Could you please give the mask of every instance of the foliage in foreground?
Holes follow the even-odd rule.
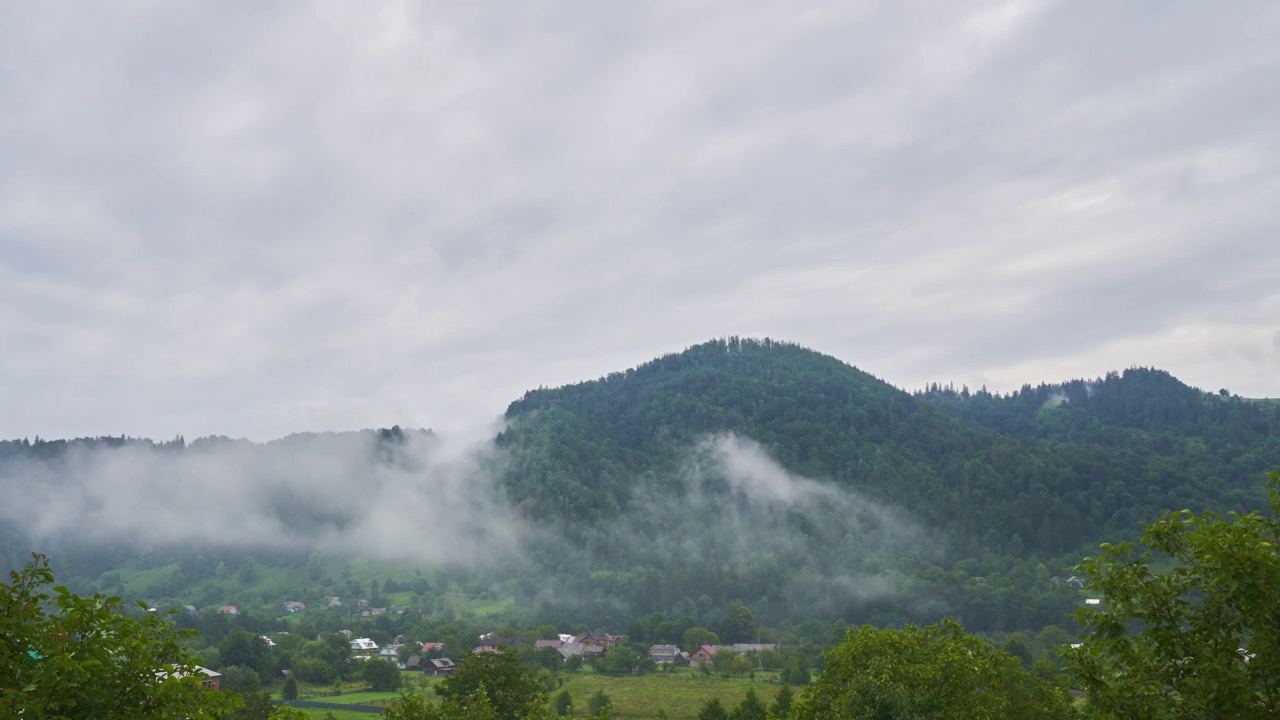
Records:
[[[1088,693],[1099,715],[1109,718],[1280,718],[1280,553],[1276,544],[1280,531],[1280,473],[1271,473],[1268,483],[1272,518],[1255,513],[1224,518],[1213,513],[1169,512],[1145,528],[1141,542],[1148,548],[1173,559],[1176,567],[1163,575],[1152,571],[1150,553],[1137,554],[1130,543],[1102,546],[1103,555],[1083,561],[1092,589],[1100,591],[1106,604],[1077,611],[1076,620],[1093,631],[1067,657],[1078,682]]]
[[[435,687],[435,691],[442,701],[438,704],[419,693],[405,695],[389,704],[383,716],[387,720],[549,720],[554,716],[549,708],[546,690],[534,677],[529,668],[521,663],[519,653],[505,648],[490,652],[464,655],[454,674]]]
[[[1000,651],[976,637],[965,633],[959,624],[947,618],[940,625],[921,627],[909,625],[900,630],[863,627],[850,629],[840,645],[825,654],[826,667],[819,679],[794,703],[790,717],[794,720],[832,720],[850,718],[971,718],[987,720],[1038,718],[1052,720],[1077,716],[1065,692],[1053,682],[1026,671],[1018,659]]]
[[[180,643],[183,633],[164,617],[146,613],[141,619],[125,618],[116,611],[120,598],[97,595],[81,597],[60,586],[52,588],[52,596],[43,589],[55,581],[45,556],[35,555],[32,563],[10,574],[10,583],[0,583],[0,713],[6,717],[39,718],[91,717],[100,720],[166,720],[176,717],[214,720],[238,703],[231,694],[204,691],[200,683],[203,678]]]

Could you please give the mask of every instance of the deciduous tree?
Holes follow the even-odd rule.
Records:
[[[851,628],[840,645],[825,654],[826,666],[819,678],[794,705],[790,716],[799,720],[866,718],[974,718],[986,720],[1061,719],[1074,717],[1073,707],[1063,691],[1026,671],[1018,659],[996,649],[975,636],[966,634],[957,622],[946,618],[940,625],[921,627],[909,625],[900,630],[869,627]]]
[[[525,720],[550,716],[546,690],[533,676],[527,667],[521,664],[518,652],[506,649],[465,655],[453,675],[436,686],[436,693],[447,702],[459,704],[481,692],[492,707],[493,717],[499,720]]]
[[[1272,517],[1257,514],[1220,516],[1213,513],[1169,512],[1143,529],[1142,542],[1149,551],[1139,553],[1132,544],[1102,545],[1102,555],[1085,559],[1082,568],[1089,578],[1088,588],[1097,591],[1104,601],[1096,607],[1085,606],[1075,616],[1089,631],[1078,647],[1065,653],[1073,674],[1101,716],[1112,718],[1280,718],[1280,557],[1280,521],[1280,473],[1271,473],[1268,482]],[[1173,569],[1157,573],[1152,552]]]
[[[213,720],[238,704],[231,694],[208,691],[200,685],[204,678],[180,640],[193,632],[179,631],[167,617],[145,612],[141,619],[126,618],[119,613],[120,598],[97,595],[82,598],[61,585],[46,590],[55,580],[46,558],[37,554],[23,569],[9,573],[9,583],[0,583],[0,716],[15,718],[94,718],[100,720],[165,720],[176,717]]]
[[[400,672],[395,663],[388,659],[371,658],[365,661],[362,673],[362,679],[370,684],[371,688],[376,691],[387,691],[399,689],[401,683]]]

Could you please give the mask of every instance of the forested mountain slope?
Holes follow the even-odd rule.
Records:
[[[498,438],[517,458],[508,485],[535,517],[556,516],[598,522],[624,513],[637,485],[666,482],[683,460],[689,444],[708,434],[729,432],[757,441],[788,471],[843,486],[910,510],[927,523],[944,528],[962,553],[975,542],[990,550],[1059,554],[1100,538],[1131,532],[1133,522],[1172,506],[1257,507],[1263,503],[1258,487],[1264,471],[1280,464],[1275,411],[1245,401],[1207,396],[1158,371],[1131,371],[1095,384],[1076,382],[1003,397],[936,390],[914,397],[834,358],[788,343],[731,338],[705,343],[593,382],[530,392],[507,409],[510,428]]]
[[[916,397],[929,401],[955,417],[979,424],[1012,438],[1040,440],[1067,463],[1092,477],[1090,504],[1101,504],[1101,512],[1125,521],[1151,517],[1163,508],[1209,508],[1221,511],[1266,508],[1258,477],[1280,466],[1280,405],[1244,399],[1221,390],[1212,394],[1186,385],[1165,371],[1145,368],[1133,368],[1090,381],[1078,380],[1057,384],[1026,385],[1019,391],[1002,396],[981,390],[975,393],[934,385]],[[1113,522],[1110,530],[1121,528]]]
[[[640,618],[663,612],[745,640],[752,636],[744,617],[771,624],[815,619],[881,623],[930,622],[951,614],[976,630],[1033,629],[1060,622],[1082,598],[1060,581],[1092,546],[1135,535],[1135,523],[1170,509],[1260,510],[1264,471],[1280,468],[1277,405],[1200,392],[1157,370],[1132,370],[1096,381],[1046,385],[1005,396],[936,387],[912,396],[830,356],[784,342],[730,338],[711,341],[590,382],[529,392],[507,408],[504,429],[488,444],[460,447],[429,432],[392,430],[298,435],[263,444],[217,438],[162,443],[114,438],[70,441],[0,442],[0,561],[14,567],[31,550],[46,550],[85,589],[143,588],[150,598],[271,605],[261,577],[297,578],[302,596],[318,598],[348,584],[359,567],[410,568],[429,573],[430,583],[512,600],[514,610],[557,625],[623,628]]]
[[[1219,446],[1247,446],[1280,435],[1280,404],[1232,396],[1224,389],[1211,393],[1186,385],[1165,371],[1147,368],[1132,368],[1093,380],[1075,380],[1055,384],[1025,385],[1018,391],[1003,396],[982,390],[975,393],[934,384],[917,396],[936,404],[952,414],[1009,435],[1095,442],[1119,442],[1119,429],[1202,438]]]

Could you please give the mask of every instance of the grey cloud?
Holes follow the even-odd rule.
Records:
[[[895,3],[656,4],[603,7],[594,3],[338,6],[244,2],[207,7],[89,8],[67,2],[14,5],[0,34],[0,324],[2,386],[0,435],[228,433],[266,439],[294,431],[402,424],[461,428],[491,419],[526,388],[594,377],[713,336],[758,334],[800,341],[909,387],[940,378],[975,384],[1004,367],[1069,367],[1075,375],[1099,376],[1108,345],[1164,333],[1143,362],[1252,395],[1280,395],[1263,375],[1177,338],[1172,328],[1225,321],[1269,331],[1275,322],[1254,312],[1273,291],[1277,132],[1277,11],[1271,4],[1120,6],[1113,3],[986,3],[918,9]]]

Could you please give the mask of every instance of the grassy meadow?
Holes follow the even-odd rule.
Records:
[[[709,678],[690,672],[668,674],[653,673],[642,676],[628,676],[616,677],[592,674],[564,675],[564,685],[552,693],[552,698],[562,690],[568,690],[573,699],[574,707],[571,717],[588,717],[588,699],[599,689],[611,698],[615,719],[624,720],[656,717],[660,709],[672,720],[695,718],[701,705],[710,698],[719,698],[728,710],[741,701],[749,687],[754,687],[761,700],[768,704],[781,686],[777,683],[749,682],[745,680]]]
[[[565,689],[573,699],[573,710],[568,717],[587,718],[590,697],[601,689],[613,703],[614,717],[620,720],[634,720],[656,718],[660,709],[672,720],[693,719],[704,702],[712,697],[719,698],[728,710],[741,701],[749,687],[754,687],[761,700],[768,704],[781,686],[777,683],[751,682],[747,679],[710,677],[683,669],[669,674],[653,673],[640,676],[608,676],[588,672],[561,674],[563,684],[549,694],[552,699]],[[378,705],[396,697],[399,693],[383,692],[346,692],[337,696],[305,698],[321,702],[344,705],[377,701]],[[370,713],[333,710],[336,720],[365,719],[377,717]],[[326,710],[306,709],[317,720],[324,719]],[[413,682],[409,691],[419,691],[421,686]],[[433,696],[431,688],[427,686],[420,691]]]

